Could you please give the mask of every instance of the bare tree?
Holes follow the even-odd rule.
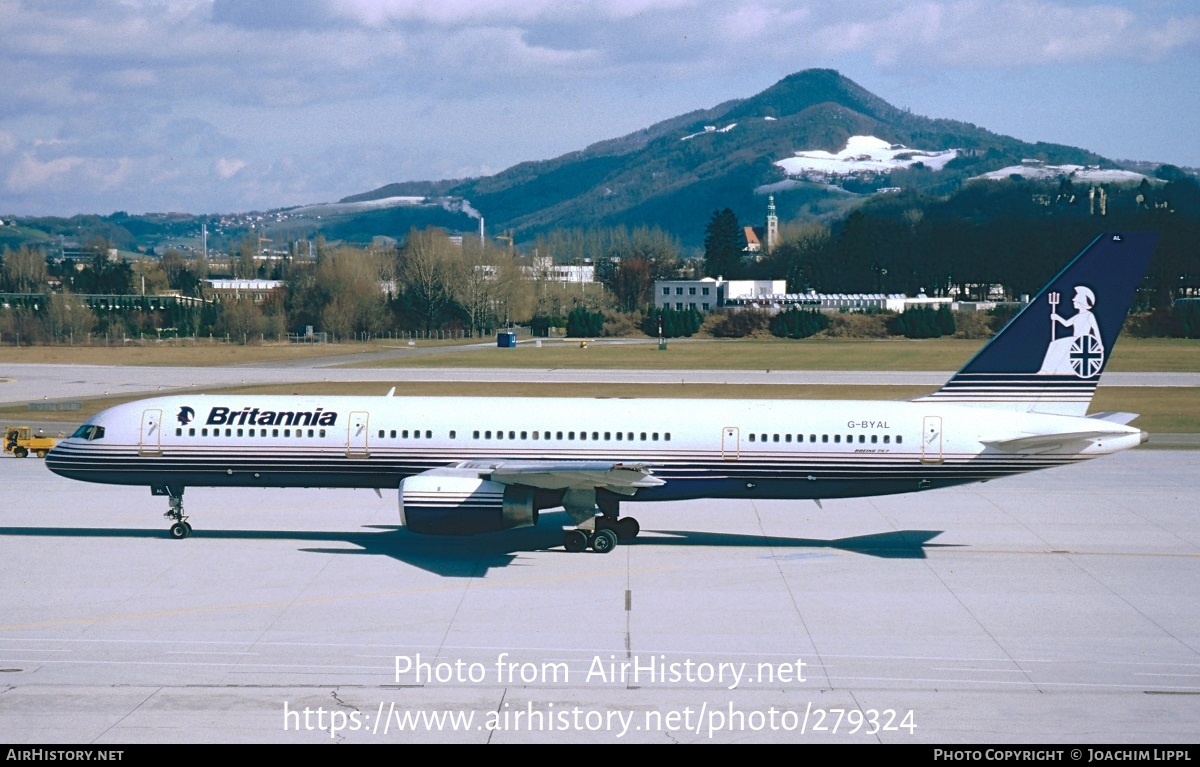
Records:
[[[22,246],[15,251],[5,248],[3,259],[3,281],[11,291],[22,293],[43,292],[47,275],[46,258],[40,250],[27,246]]]
[[[441,229],[411,230],[400,256],[399,273],[407,294],[422,317],[426,331],[431,330],[440,314],[453,300],[452,286],[455,278],[455,263],[458,259],[457,248]]]

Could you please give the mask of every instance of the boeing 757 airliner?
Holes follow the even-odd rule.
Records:
[[[46,465],[58,475],[92,482],[149,486],[153,494],[169,497],[170,536],[184,539],[192,532],[181,503],[186,486],[398,489],[401,522],[415,533],[469,534],[535,525],[541,510],[563,506],[576,526],[563,534],[567,550],[606,552],[639,533],[636,519],[620,516],[620,503],[705,498],[828,499],[921,491],[1058,466],[1134,447],[1146,439],[1127,413],[1086,413],[1158,237],[1149,233],[1119,233],[1098,237],[940,390],[911,401],[673,400],[301,396],[181,395],[142,400],[103,410],[50,452]]]

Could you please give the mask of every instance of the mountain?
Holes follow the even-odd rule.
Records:
[[[833,70],[813,69],[792,74],[758,94],[666,120],[639,131],[548,160],[521,163],[491,176],[463,180],[393,184],[342,200],[356,202],[418,194],[427,195],[445,209],[447,199],[465,200],[485,217],[489,230],[514,229],[518,240],[528,240],[541,231],[562,227],[655,225],[673,232],[686,244],[698,245],[713,209],[731,207],[743,222],[758,223],[765,213],[765,193],[773,193],[782,219],[841,211],[855,196],[886,187],[914,187],[929,191],[951,191],[968,178],[1036,159],[1048,164],[1113,167],[1113,163],[1086,150],[1060,145],[1024,142],[959,121],[923,117],[895,107]],[[790,178],[780,161],[817,150],[838,154],[854,136],[873,137],[882,145],[898,145],[930,154],[958,150],[938,171],[919,161],[865,174],[852,172],[838,178],[803,176]]]

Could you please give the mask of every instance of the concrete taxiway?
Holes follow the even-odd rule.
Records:
[[[1135,451],[1046,472],[925,494],[824,502],[699,501],[626,507],[642,521],[643,536],[607,555],[565,553],[560,546],[562,514],[545,513],[539,527],[465,539],[422,538],[397,527],[396,492],[189,489],[185,500],[196,533],[185,541],[167,539],[164,503],[144,489],[90,485],[57,478],[39,460],[0,458],[0,732],[9,743],[258,742],[689,742],[1192,743],[1200,720],[1200,521],[1193,504],[1200,490],[1200,452]]]

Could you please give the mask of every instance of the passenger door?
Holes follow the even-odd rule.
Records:
[[[922,463],[941,463],[943,459],[942,444],[943,440],[942,425],[942,418],[937,416],[925,416],[923,423],[922,452]]]
[[[364,411],[355,411],[350,414],[348,426],[347,456],[352,457],[368,457],[368,428],[369,414]]]
[[[161,454],[161,419],[162,411],[158,409],[149,409],[143,411],[141,422],[139,438],[139,455],[156,455]]]
[[[735,461],[739,459],[740,455],[740,435],[738,427],[725,427],[722,432],[722,456],[724,460],[731,461]]]

